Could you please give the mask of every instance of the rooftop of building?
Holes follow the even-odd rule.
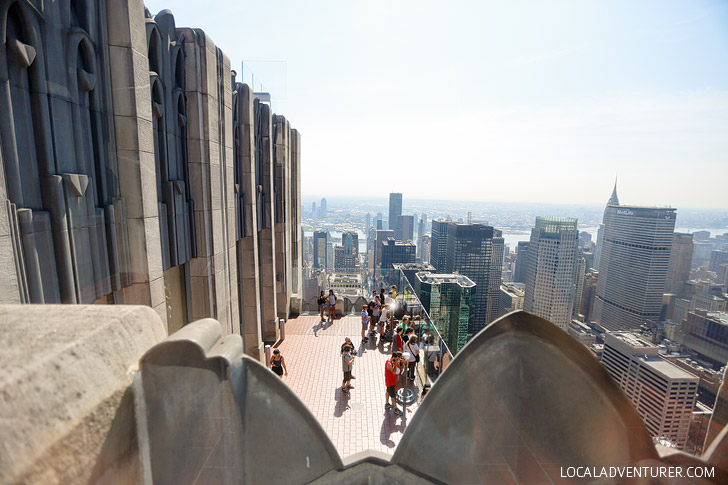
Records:
[[[606,332],[605,339],[609,336],[613,337],[626,344],[633,348],[656,349],[660,348],[658,346],[646,340],[640,336],[634,333],[630,332]]]
[[[723,325],[728,326],[728,312],[716,311],[707,311],[697,310],[692,312],[702,316],[704,314],[705,318],[712,320]]]
[[[665,360],[659,357],[640,357],[639,359],[643,364],[659,374],[671,380],[687,380],[696,382],[700,379],[693,374],[688,372]]]
[[[506,282],[501,284],[501,291],[502,291],[511,295],[520,297],[525,295],[525,284],[521,283]]]
[[[613,207],[623,209],[632,209],[652,211],[675,211],[678,209],[667,206],[662,207],[656,206],[643,206],[635,205],[613,204],[608,204],[607,207]]]
[[[429,263],[425,262],[415,262],[413,263],[393,263],[394,269],[399,270],[415,270],[432,271],[436,268]]]
[[[387,246],[387,245],[392,246],[392,245],[397,246],[415,246],[414,242],[410,240],[396,240],[392,237],[388,237],[386,241],[384,241],[384,245]]]
[[[577,219],[573,218],[545,216],[536,217],[535,229],[540,229],[548,233],[558,233],[562,231],[577,231],[578,222]]]
[[[452,283],[465,287],[474,287],[475,283],[469,278],[467,276],[456,273],[451,274],[443,273],[433,273],[424,271],[426,272],[417,272],[415,277],[424,283],[437,284]]]
[[[577,329],[582,330],[582,331],[592,333],[592,329],[587,323],[574,319],[571,322],[571,327]]]

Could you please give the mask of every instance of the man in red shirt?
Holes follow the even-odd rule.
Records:
[[[401,372],[404,366],[401,352],[394,351],[390,359],[386,361],[385,368],[386,401],[385,406],[385,410],[392,409],[396,415],[403,415],[402,411],[397,407],[396,398],[396,386]]]

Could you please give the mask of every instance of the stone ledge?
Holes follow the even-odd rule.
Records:
[[[158,315],[150,307],[117,305],[0,305],[0,335],[3,351],[0,355],[0,444],[0,483],[7,483],[19,480],[52,483],[86,481],[93,475],[104,475],[104,463],[115,467],[129,452],[129,443],[118,439],[128,433],[109,433],[119,420],[133,423],[133,403],[128,396],[132,379],[131,370],[135,369],[140,357],[152,346],[166,337],[164,327]],[[73,463],[71,475],[53,473],[49,461]],[[83,429],[83,446],[57,446],[76,436],[79,429]],[[130,432],[136,443],[136,429],[132,428]]]

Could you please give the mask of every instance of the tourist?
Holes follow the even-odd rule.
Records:
[[[369,307],[371,311],[371,317],[369,322],[370,326],[370,336],[375,336],[376,334],[375,329],[378,323],[380,315],[380,305],[378,297],[375,291],[375,295],[373,300],[369,302]]]
[[[403,325],[405,329],[404,334],[402,338],[403,339],[403,343],[406,344],[410,338],[414,336],[414,328],[410,326],[408,326],[409,318],[405,317]]]
[[[335,314],[337,297],[335,296],[334,292],[331,288],[329,291],[328,299],[329,313],[329,318],[330,318],[332,322],[336,317],[336,312]]]
[[[397,294],[397,287],[396,285],[392,285],[391,288],[392,297],[396,300]]]
[[[281,354],[279,349],[275,349],[271,358],[270,362],[270,366],[271,370],[281,378],[285,372],[286,377],[288,374],[284,358]]]
[[[385,303],[385,292],[384,288],[381,288],[380,291],[379,297],[380,301],[380,304],[383,306]]]
[[[345,337],[345,341],[341,346],[341,351],[343,354],[344,348],[344,347],[349,346],[353,349],[352,350],[354,349],[354,345],[350,337]]]
[[[379,321],[379,328],[380,338],[383,338],[385,331],[386,327],[388,324],[388,320],[390,316],[388,305],[384,304],[382,306],[381,313]]]
[[[325,321],[324,314],[327,304],[327,300],[324,291],[322,290],[319,298],[318,299],[318,303],[320,310],[320,317],[322,322],[324,322]]]
[[[345,337],[345,342],[342,344],[341,349],[341,353],[343,354],[345,350],[345,347],[350,347],[351,349],[352,355],[356,356],[356,352],[354,352],[355,347],[350,337]],[[351,379],[355,379],[357,377],[355,377],[352,372]]]
[[[361,326],[361,332],[362,342],[367,342],[368,340],[366,333],[368,327],[369,319],[368,306],[362,306],[361,319],[362,319]]]
[[[345,345],[343,348],[342,359],[343,380],[342,387],[342,392],[347,392],[351,389],[353,389],[353,386],[351,386],[350,381],[352,378],[352,372],[354,360],[353,352],[353,347],[349,345]]]
[[[385,362],[385,381],[386,391],[385,410],[393,409],[393,412],[397,415],[403,415],[402,411],[397,407],[396,396],[396,388],[403,365],[401,352],[394,351],[390,359]]]
[[[403,330],[401,326],[396,327],[396,333],[394,342],[395,342],[394,348],[395,351],[402,352],[404,343],[403,338]]]
[[[409,315],[404,315],[403,317],[403,321],[402,325],[405,332],[405,335],[409,327],[409,323],[410,319]]]
[[[376,290],[374,290],[371,297],[369,301],[371,302],[375,300],[378,296]]]
[[[407,342],[405,344],[405,352],[409,353],[407,378],[411,381],[415,381],[415,370],[417,362],[419,362],[419,347],[417,344],[418,339],[416,335],[411,335]]]

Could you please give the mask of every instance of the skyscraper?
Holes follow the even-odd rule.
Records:
[[[353,231],[346,231],[342,233],[342,246],[350,253],[356,258],[358,258],[359,252],[359,246],[358,233]]]
[[[414,290],[440,333],[443,337],[447,346],[454,355],[467,343],[469,323],[473,315],[474,295],[476,291],[476,285],[467,276],[456,274],[439,274],[427,272],[418,272],[415,276]]]
[[[513,275],[513,282],[525,283],[526,279],[526,271],[528,260],[528,255],[529,241],[519,241],[516,248],[516,260]]]
[[[720,265],[723,264],[728,264],[728,251],[720,249],[712,250],[710,254],[710,258],[708,266],[709,271],[717,272]]]
[[[357,259],[349,247],[345,246],[334,246],[334,269],[338,272],[351,272],[356,270]]]
[[[693,238],[692,234],[686,233],[674,233],[673,238],[665,292],[677,295],[678,298],[685,298],[685,282],[690,279],[690,271],[692,262],[693,250]]]
[[[395,231],[395,239],[402,241],[414,241],[414,224],[415,218],[411,215],[401,215],[397,217],[397,228]]]
[[[418,225],[417,236],[417,257],[421,259],[422,257],[422,248],[423,242],[422,244],[423,237],[425,233],[425,216],[420,218]]]
[[[599,270],[600,260],[601,256],[605,225],[606,211],[605,207],[605,212],[603,216],[603,220],[598,229],[596,246],[594,256],[594,269]],[[614,186],[613,191],[608,201],[607,206],[612,205],[619,205],[619,202],[617,194],[617,181],[615,177],[615,182]]]
[[[448,227],[448,223],[451,221],[436,219],[432,221],[431,241],[430,254],[430,263],[436,268],[438,272],[445,272],[445,264],[447,243]]]
[[[415,263],[416,257],[416,248],[415,243],[398,241],[390,237],[384,243],[382,249],[382,260],[381,269],[394,269],[393,263]]]
[[[468,336],[472,337],[489,323],[498,317],[499,301],[504,242],[500,232],[492,227],[480,224],[472,224],[449,222],[447,230],[447,239],[444,268],[446,273],[459,273],[469,277],[477,286],[474,304],[474,316],[469,325]]]
[[[548,320],[566,331],[571,320],[576,294],[577,259],[578,239],[577,220],[571,218],[537,217],[535,226],[531,232],[526,271],[524,310]]]
[[[374,227],[378,230],[382,230],[383,228],[383,214],[380,212],[378,212],[375,218],[373,223]]]
[[[583,298],[584,280],[585,282],[587,268],[586,261],[581,248],[578,248],[577,251],[575,276],[574,280],[575,286],[575,295],[571,317],[574,318],[578,318],[582,303]]]
[[[595,270],[589,270],[589,273],[585,274],[583,285],[580,313],[585,321],[589,322],[593,321],[593,310],[597,284],[598,280],[598,272]]]
[[[328,231],[315,231],[313,237],[313,267],[317,269],[327,269],[327,244],[329,236]]]
[[[382,249],[385,242],[390,238],[394,238],[394,230],[376,230],[375,241],[375,251],[374,267],[381,267],[382,263]]]
[[[431,235],[424,235],[421,240],[422,246],[421,258],[423,262],[430,262],[431,246]]]
[[[326,198],[322,198],[320,203],[320,207],[319,210],[320,214],[319,215],[322,219],[327,217],[327,202]]]
[[[594,307],[594,320],[609,330],[637,329],[648,320],[655,322],[659,320],[669,263],[675,222],[675,208],[651,208],[631,206],[609,205],[605,212],[599,274]]]
[[[398,218],[402,213],[402,193],[390,193],[389,200],[389,210],[388,229],[393,230],[396,236],[398,234],[397,230],[398,226]]]
[[[366,242],[366,262],[368,268],[373,269],[374,267],[375,254],[376,242],[376,237],[377,231],[373,227],[368,229],[367,237]]]

